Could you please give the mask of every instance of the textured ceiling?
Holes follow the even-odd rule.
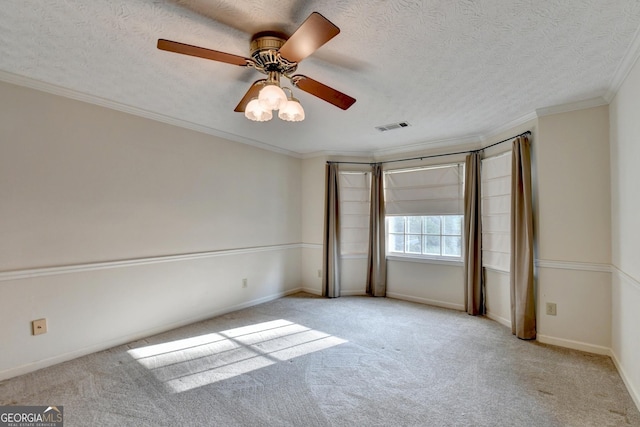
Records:
[[[611,91],[620,67],[631,53],[640,23],[640,3],[636,0],[367,0],[322,1],[286,0],[268,1],[248,0],[3,0],[0,10],[0,77],[8,81],[18,75],[25,82],[40,82],[90,100],[145,115],[161,117],[237,141],[267,145],[302,155],[319,152],[363,153],[390,152],[451,139],[452,143],[472,137],[478,138],[537,109],[601,97]],[[304,123],[282,122],[255,123],[232,111],[253,81],[264,76],[255,70],[157,50],[156,39],[164,38],[249,57],[249,41],[253,33],[271,28],[291,34],[313,10],[319,12],[341,28],[341,33],[299,64],[299,72],[357,98],[357,103],[346,112],[296,89],[295,93],[307,111]],[[374,127],[401,121],[410,122],[411,127],[380,134]]]

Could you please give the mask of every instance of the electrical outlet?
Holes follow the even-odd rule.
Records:
[[[318,268],[317,273],[318,278],[322,278],[322,271],[323,270],[319,269]]]
[[[556,316],[557,314],[557,308],[556,303],[552,303],[548,302],[546,304],[546,313],[547,315]]]
[[[47,332],[47,324],[46,319],[40,319],[32,321],[32,335],[38,335],[43,334]]]
[[[247,278],[243,278],[242,281],[242,288],[247,288],[248,286],[248,280]]]

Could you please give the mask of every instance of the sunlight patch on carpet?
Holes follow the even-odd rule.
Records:
[[[128,350],[128,354],[143,366],[153,372],[156,378],[165,384],[174,392],[181,392],[234,377],[284,361],[343,344],[346,340],[282,319],[217,332]]]

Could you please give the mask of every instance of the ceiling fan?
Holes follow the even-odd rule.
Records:
[[[157,45],[158,49],[217,61],[244,67],[251,67],[267,75],[267,79],[261,79],[254,82],[233,111],[244,112],[247,118],[257,121],[271,120],[273,110],[279,110],[278,116],[283,120],[298,121],[304,119],[304,112],[298,100],[294,98],[289,87],[290,96],[286,95],[280,85],[281,76],[289,79],[294,86],[344,110],[348,109],[356,100],[352,97],[301,74],[293,74],[301,61],[338,34],[341,30],[319,13],[313,12],[290,37],[278,31],[263,31],[252,36],[250,45],[251,59],[241,56],[163,39],[159,39]]]

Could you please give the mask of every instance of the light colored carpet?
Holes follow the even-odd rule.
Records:
[[[487,319],[449,310],[386,298],[352,297],[325,299],[301,293],[84,357],[0,383],[0,405],[64,405],[65,426],[499,426],[640,426],[640,416],[610,358],[516,339],[507,328]]]

